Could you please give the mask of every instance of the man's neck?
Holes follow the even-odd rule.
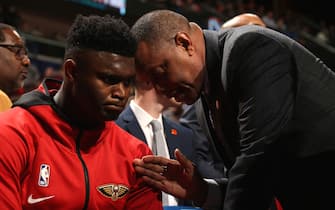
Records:
[[[164,108],[165,107],[161,104],[157,102],[152,98],[144,97],[135,97],[134,100],[134,102],[149,114],[154,118],[158,118],[161,113],[163,112]]]

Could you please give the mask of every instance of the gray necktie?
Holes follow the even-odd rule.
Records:
[[[166,150],[165,152],[164,138],[162,130],[162,126],[160,122],[157,120],[152,120],[150,124],[151,124],[153,132],[153,136],[152,149],[153,154],[165,157],[167,157]],[[167,194],[163,192],[162,195],[162,200],[163,206],[169,205],[168,204],[168,198]]]
[[[157,120],[152,120],[150,124],[151,124],[153,132],[153,137],[152,148],[153,154],[165,157],[167,157],[167,155],[165,151],[164,138],[162,130],[162,126],[160,122]]]

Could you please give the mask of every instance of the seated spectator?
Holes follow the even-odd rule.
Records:
[[[223,23],[221,27],[224,29],[226,28],[237,27],[244,25],[250,25],[250,24],[254,25],[258,25],[263,27],[267,26],[265,24],[259,16],[255,14],[251,13],[242,13],[242,14],[235,16],[232,18]]]
[[[28,56],[24,41],[15,28],[7,24],[0,23],[0,112],[7,110],[11,107],[12,103],[11,98],[15,96],[18,89],[22,88],[28,73],[28,68],[27,68],[30,64],[30,60]]]
[[[174,159],[174,150],[177,148],[181,149],[187,157],[194,161],[195,160],[193,156],[194,152],[193,143],[195,140],[192,130],[170,119],[163,115],[163,111],[172,105],[173,102],[166,97],[158,94],[153,85],[150,81],[144,79],[143,75],[141,76],[137,75],[136,78],[134,99],[130,101],[130,103],[120,115],[116,122],[121,127],[150,146],[155,155],[163,156],[164,157]],[[191,206],[193,202],[178,199],[173,196],[163,193],[162,196],[163,206]],[[160,128],[158,132],[162,138],[155,138],[155,127],[152,121],[158,122]]]

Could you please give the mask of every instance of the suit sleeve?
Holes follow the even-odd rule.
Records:
[[[0,117],[0,157],[0,205],[2,209],[22,209],[21,202],[21,181],[23,176],[23,172],[26,166],[26,162],[28,155],[27,148],[18,131],[14,128],[6,124],[7,118]]]
[[[295,90],[294,81],[295,81],[293,57],[289,50],[274,39],[258,33],[247,33],[238,39],[232,49],[231,54],[229,59],[228,74],[236,99],[238,110],[237,118],[239,126],[239,130],[241,154],[237,159],[229,174],[229,181],[227,189],[224,210],[232,209],[237,210],[250,209],[266,210],[271,200],[273,195],[270,184],[271,180],[271,160],[272,155],[271,148],[277,141],[280,133],[285,127],[292,116],[292,112],[294,104]]]
[[[204,178],[221,178],[225,176],[225,169],[224,164],[222,159],[218,156],[211,139],[208,135],[205,135],[205,131],[201,127],[199,123],[200,119],[197,115],[195,105],[197,104],[193,104],[186,107],[182,116],[180,120],[180,123],[185,126],[190,128],[194,133],[194,137],[193,139],[195,162],[199,172]]]

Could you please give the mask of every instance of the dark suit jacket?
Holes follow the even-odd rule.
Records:
[[[213,140],[213,136],[211,136],[211,132],[208,131],[209,128],[206,125],[205,115],[200,110],[196,110],[198,107],[203,108],[200,106],[196,106],[197,103],[202,103],[199,99],[195,104],[186,106],[180,119],[181,124],[192,129],[196,137],[194,142],[196,163],[198,170],[202,177],[207,178],[220,178],[225,177],[225,167],[222,156],[223,152],[222,146]]]
[[[206,62],[207,76],[202,99],[204,110],[207,117],[207,125],[223,149],[225,163],[229,170],[228,176],[230,180],[221,181],[222,189],[226,189],[224,205],[224,210],[265,210],[272,197],[276,196],[280,199],[285,209],[323,209],[313,206],[313,199],[305,199],[311,197],[309,193],[327,196],[320,187],[320,192],[313,192],[300,180],[321,180],[333,186],[334,180],[322,180],[322,176],[330,172],[326,166],[321,174],[311,173],[311,168],[322,166],[322,154],[331,153],[330,157],[334,157],[335,143],[335,75],[324,63],[301,45],[280,33],[266,28],[255,26],[244,26],[235,28],[218,31],[204,31],[206,44]],[[313,166],[307,163],[312,159],[316,160]],[[301,183],[298,188],[296,183]]]
[[[165,136],[169,152],[170,158],[174,160],[174,150],[177,148],[181,150],[186,157],[195,162],[195,154],[193,146],[193,142],[195,138],[192,130],[168,119],[163,116],[163,124]],[[115,122],[122,128],[136,137],[143,141],[147,144],[144,133],[141,128],[135,115],[128,105],[119,116]],[[178,205],[193,206],[192,201],[178,200]]]

